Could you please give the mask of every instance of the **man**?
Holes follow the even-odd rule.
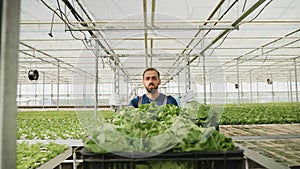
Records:
[[[154,101],[160,106],[160,105],[169,104],[173,104],[177,106],[178,106],[178,104],[175,98],[171,96],[166,96],[166,95],[159,92],[158,87],[161,83],[160,74],[155,68],[148,68],[144,71],[143,76],[143,84],[146,90],[146,94],[145,94],[142,96],[138,96],[134,98],[130,101],[129,106],[134,106],[132,107],[138,108],[140,104],[146,104],[151,102]]]

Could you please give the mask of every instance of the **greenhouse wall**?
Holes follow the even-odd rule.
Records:
[[[205,92],[203,85],[196,83],[192,83],[190,90],[194,91],[196,94],[196,100],[202,103],[206,102],[206,104],[223,103],[233,104],[244,103],[258,103],[281,102],[297,102],[298,99],[296,94],[295,83],[280,82],[270,85],[260,82],[256,82],[251,84],[249,83],[241,83],[240,88],[236,89],[233,83],[227,83],[226,85],[225,91],[217,91],[208,84],[207,84]],[[84,105],[94,105],[95,96],[94,93],[95,89],[94,85],[90,84],[85,85],[81,93],[73,93],[72,89],[73,85],[71,84],[59,84],[59,90],[57,90],[58,86],[57,84],[38,84],[19,84],[16,98],[18,106],[73,106],[77,99],[82,100]],[[137,87],[121,85],[119,92],[119,95],[123,105],[127,105],[131,98],[144,94],[145,90],[143,86]],[[114,92],[112,84],[98,84],[98,105],[109,105],[109,99]],[[181,97],[185,95],[184,85],[179,86],[175,83],[169,83],[169,84],[160,88],[161,92],[173,96],[179,103]]]

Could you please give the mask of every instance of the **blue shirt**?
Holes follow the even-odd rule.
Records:
[[[176,106],[178,106],[178,104],[175,98],[171,96],[167,96],[164,94],[160,93],[160,94],[155,100],[151,100],[150,97],[149,99],[145,93],[142,97],[141,104],[146,104],[151,102],[154,101],[160,106],[163,105],[165,98],[166,97],[167,97],[167,101],[166,104],[172,104]],[[130,101],[129,106],[134,106],[132,107],[138,108],[139,97],[140,97],[142,96],[138,96],[134,98]]]

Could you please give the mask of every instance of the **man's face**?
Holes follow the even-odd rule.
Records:
[[[154,90],[152,89],[156,89],[157,91],[159,84],[160,86],[161,81],[158,77],[158,75],[156,71],[152,70],[145,72],[143,80],[143,83],[147,91],[151,93],[152,92],[156,91]]]

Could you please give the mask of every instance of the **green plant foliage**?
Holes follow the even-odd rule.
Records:
[[[67,148],[67,146],[53,143],[45,144],[42,143],[30,144],[26,142],[22,142],[17,144],[17,161],[16,168],[19,169],[33,169],[37,168],[48,161],[65,151]]]
[[[197,125],[191,125],[186,137],[178,144],[173,149],[174,152],[183,152],[207,150],[220,150],[218,149],[229,150],[234,149],[231,138],[227,138],[218,132],[209,128],[203,128],[210,109],[210,105],[204,105],[196,103],[192,103],[182,111],[179,107],[168,106],[158,108],[152,105],[143,105],[138,109],[132,109],[127,107],[122,109],[117,113],[111,110],[102,110],[98,113],[106,120],[115,125],[119,126],[118,131],[132,137],[145,137],[154,136],[168,129],[173,122],[175,116],[181,116]],[[93,139],[86,138],[86,134],[79,122],[75,111],[44,111],[40,112],[34,111],[28,112],[18,112],[18,140],[25,140],[36,139],[45,140],[68,139],[84,139],[86,146],[97,152],[105,152],[102,148],[97,145]],[[273,124],[300,123],[300,107],[292,103],[260,103],[256,104],[242,104],[239,106],[230,104],[226,104],[219,124]],[[53,143],[46,145],[39,143],[34,145],[30,145],[26,143],[21,143],[17,145],[17,169],[32,168],[36,168],[43,163],[56,156],[65,150],[65,145],[61,146]],[[169,165],[172,168],[180,168],[183,163],[177,164],[171,161]],[[163,164],[157,163],[150,164],[156,166],[162,165],[166,166],[167,162]],[[152,117],[158,121],[143,121],[143,119],[151,119]],[[211,134],[213,137],[200,137],[200,135],[207,135]],[[131,114],[136,110],[136,114]],[[97,131],[94,136],[97,136]]]
[[[17,122],[18,126],[17,137],[18,140],[27,140],[38,139],[42,140],[73,139],[80,139],[85,138],[86,134],[79,122],[75,111],[43,111],[41,112],[34,111],[30,112],[18,112]],[[115,112],[108,110],[101,110],[99,113],[106,119],[111,117]]]
[[[295,104],[289,103],[258,103],[256,104],[242,104],[239,106],[230,104],[225,106],[224,112],[221,119],[220,124],[281,124],[300,123],[300,107]]]
[[[100,153],[106,153],[106,150],[102,149],[101,147],[109,148],[111,152],[164,152],[169,145],[174,145],[172,151],[181,152],[201,151],[214,150],[219,151],[234,150],[235,147],[231,139],[226,137],[214,129],[214,127],[207,128],[203,128],[194,124],[196,119],[200,118],[205,121],[206,113],[198,112],[200,109],[196,112],[192,111],[189,107],[183,109],[173,105],[167,105],[157,106],[154,101],[149,104],[142,104],[139,108],[125,107],[121,109],[110,119],[106,120],[105,124],[98,128],[95,128],[90,134],[90,138],[85,141],[85,145],[90,151]],[[201,107],[199,103],[192,103],[191,107]],[[177,128],[174,130],[174,125]],[[102,121],[98,123],[104,123]],[[156,137],[161,139],[155,139]]]
[[[44,112],[20,112],[18,115],[18,126],[17,139],[25,140],[26,139],[54,140],[59,139],[81,139],[84,135],[84,131],[80,126],[76,116],[75,112],[71,112],[67,111],[66,112],[50,111]]]
[[[80,139],[85,138],[86,134],[79,122],[75,111],[45,111],[41,112],[18,112],[18,132],[17,138],[22,140],[29,139],[54,140],[59,139]],[[231,125],[240,124],[283,124],[300,123],[300,106],[290,103],[261,103],[257,104],[242,104],[239,106],[231,104],[226,104],[219,124],[233,124]],[[210,105],[206,105],[198,104],[198,110],[194,113],[185,114],[185,112],[181,112],[181,115],[192,120],[194,119],[196,125],[204,127],[206,117],[210,109]],[[111,110],[101,110],[100,112],[104,119],[111,119],[115,114],[115,112]],[[174,111],[170,109],[163,113],[160,118],[169,118],[172,116],[166,116],[171,112],[178,113],[175,107]]]

